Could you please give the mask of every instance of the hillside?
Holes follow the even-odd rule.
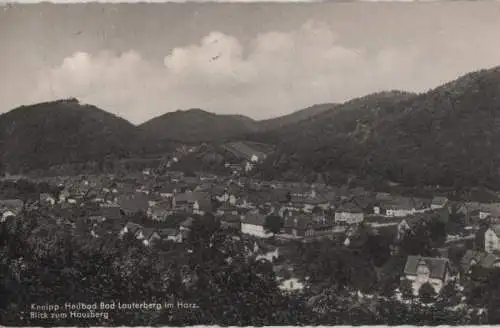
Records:
[[[168,113],[152,119],[140,125],[139,128],[149,137],[161,140],[171,140],[189,143],[196,143],[216,141],[222,141],[240,134],[253,132],[257,129],[255,121],[247,117],[240,115],[219,115],[199,109],[191,109],[184,111],[177,111]]]
[[[468,74],[456,80],[422,94],[416,95],[395,92],[373,95],[354,100],[308,120],[281,130],[276,134],[268,136],[279,142],[279,152],[271,158],[262,169],[262,175],[275,175],[281,172],[290,177],[298,177],[310,172],[319,172],[330,178],[339,172],[348,173],[360,177],[377,177],[409,185],[426,185],[465,186],[484,185],[498,190],[500,186],[500,146],[497,142],[500,138],[500,67]]]
[[[61,164],[103,160],[105,158],[124,158],[145,152],[144,146],[152,147],[154,143],[146,142],[140,135],[135,126],[123,119],[90,105],[82,105],[75,99],[69,99],[26,106],[22,106],[0,116],[0,160],[3,164],[5,170],[11,173],[21,171],[46,168],[50,166]]]
[[[248,139],[278,145],[280,149],[303,147],[310,150],[309,142],[313,142],[316,146],[347,133],[355,131],[357,126],[361,126],[365,122],[369,122],[376,119],[380,116],[386,114],[381,112],[381,109],[392,103],[397,103],[412,98],[416,94],[400,91],[390,91],[377,93],[354,99],[344,103],[333,106],[316,115],[309,117],[294,124],[290,124],[273,130],[256,133],[248,136]]]
[[[270,119],[262,120],[257,123],[259,131],[265,131],[274,130],[286,126],[297,123],[322,113],[333,108],[338,104],[328,103],[326,104],[319,104],[308,107],[294,112],[290,114]]]
[[[258,160],[261,160],[273,153],[275,149],[270,145],[248,141],[238,141],[216,144],[204,144],[199,147],[193,152],[185,156],[177,163],[172,166],[173,169],[184,171],[184,170],[196,172],[197,171],[207,171],[215,173],[221,173],[226,174],[231,171],[224,164],[239,164],[247,161],[251,161],[253,156],[257,156]]]

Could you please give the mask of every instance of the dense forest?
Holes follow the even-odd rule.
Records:
[[[360,178],[382,179],[409,185],[438,185],[454,187],[474,186],[479,185],[498,190],[500,186],[500,175],[497,168],[500,162],[498,143],[498,115],[500,108],[500,67],[468,74],[454,81],[425,93],[416,95],[397,92],[377,94],[353,100],[305,121],[264,135],[254,136],[261,141],[268,139],[279,144],[278,151],[261,169],[261,176],[266,177],[279,175],[297,179],[313,172],[321,173],[327,181],[334,180],[340,175],[352,174]]]

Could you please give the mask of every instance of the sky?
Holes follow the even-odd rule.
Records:
[[[373,2],[368,1],[337,3],[177,3],[149,4],[14,4],[0,6],[0,114],[18,106],[76,96],[83,103],[92,104],[138,124],[165,113],[182,109],[199,108],[219,114],[243,114],[258,120],[286,114],[314,104],[340,102],[384,90],[400,90],[423,92],[471,71],[500,66],[500,2]]]

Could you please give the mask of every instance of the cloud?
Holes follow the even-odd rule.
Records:
[[[57,67],[40,72],[31,99],[35,101],[74,96],[85,102],[94,104],[124,117],[134,122],[140,122],[169,111],[197,107],[220,113],[239,113],[258,118],[265,118],[284,114],[316,103],[345,101],[350,98],[385,89],[403,88],[412,85],[413,70],[421,55],[415,48],[390,48],[375,52],[343,46],[334,31],[326,24],[310,21],[296,30],[288,32],[269,32],[258,35],[250,42],[244,45],[234,37],[218,31],[211,32],[198,43],[175,48],[166,55],[162,65],[149,62],[134,50],[119,54],[104,51],[97,54],[78,52],[69,56]]]

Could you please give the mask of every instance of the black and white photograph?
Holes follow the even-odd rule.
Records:
[[[455,326],[500,324],[500,1],[304,1],[296,2],[234,2],[96,3],[0,3],[0,325],[5,327],[214,326]]]

